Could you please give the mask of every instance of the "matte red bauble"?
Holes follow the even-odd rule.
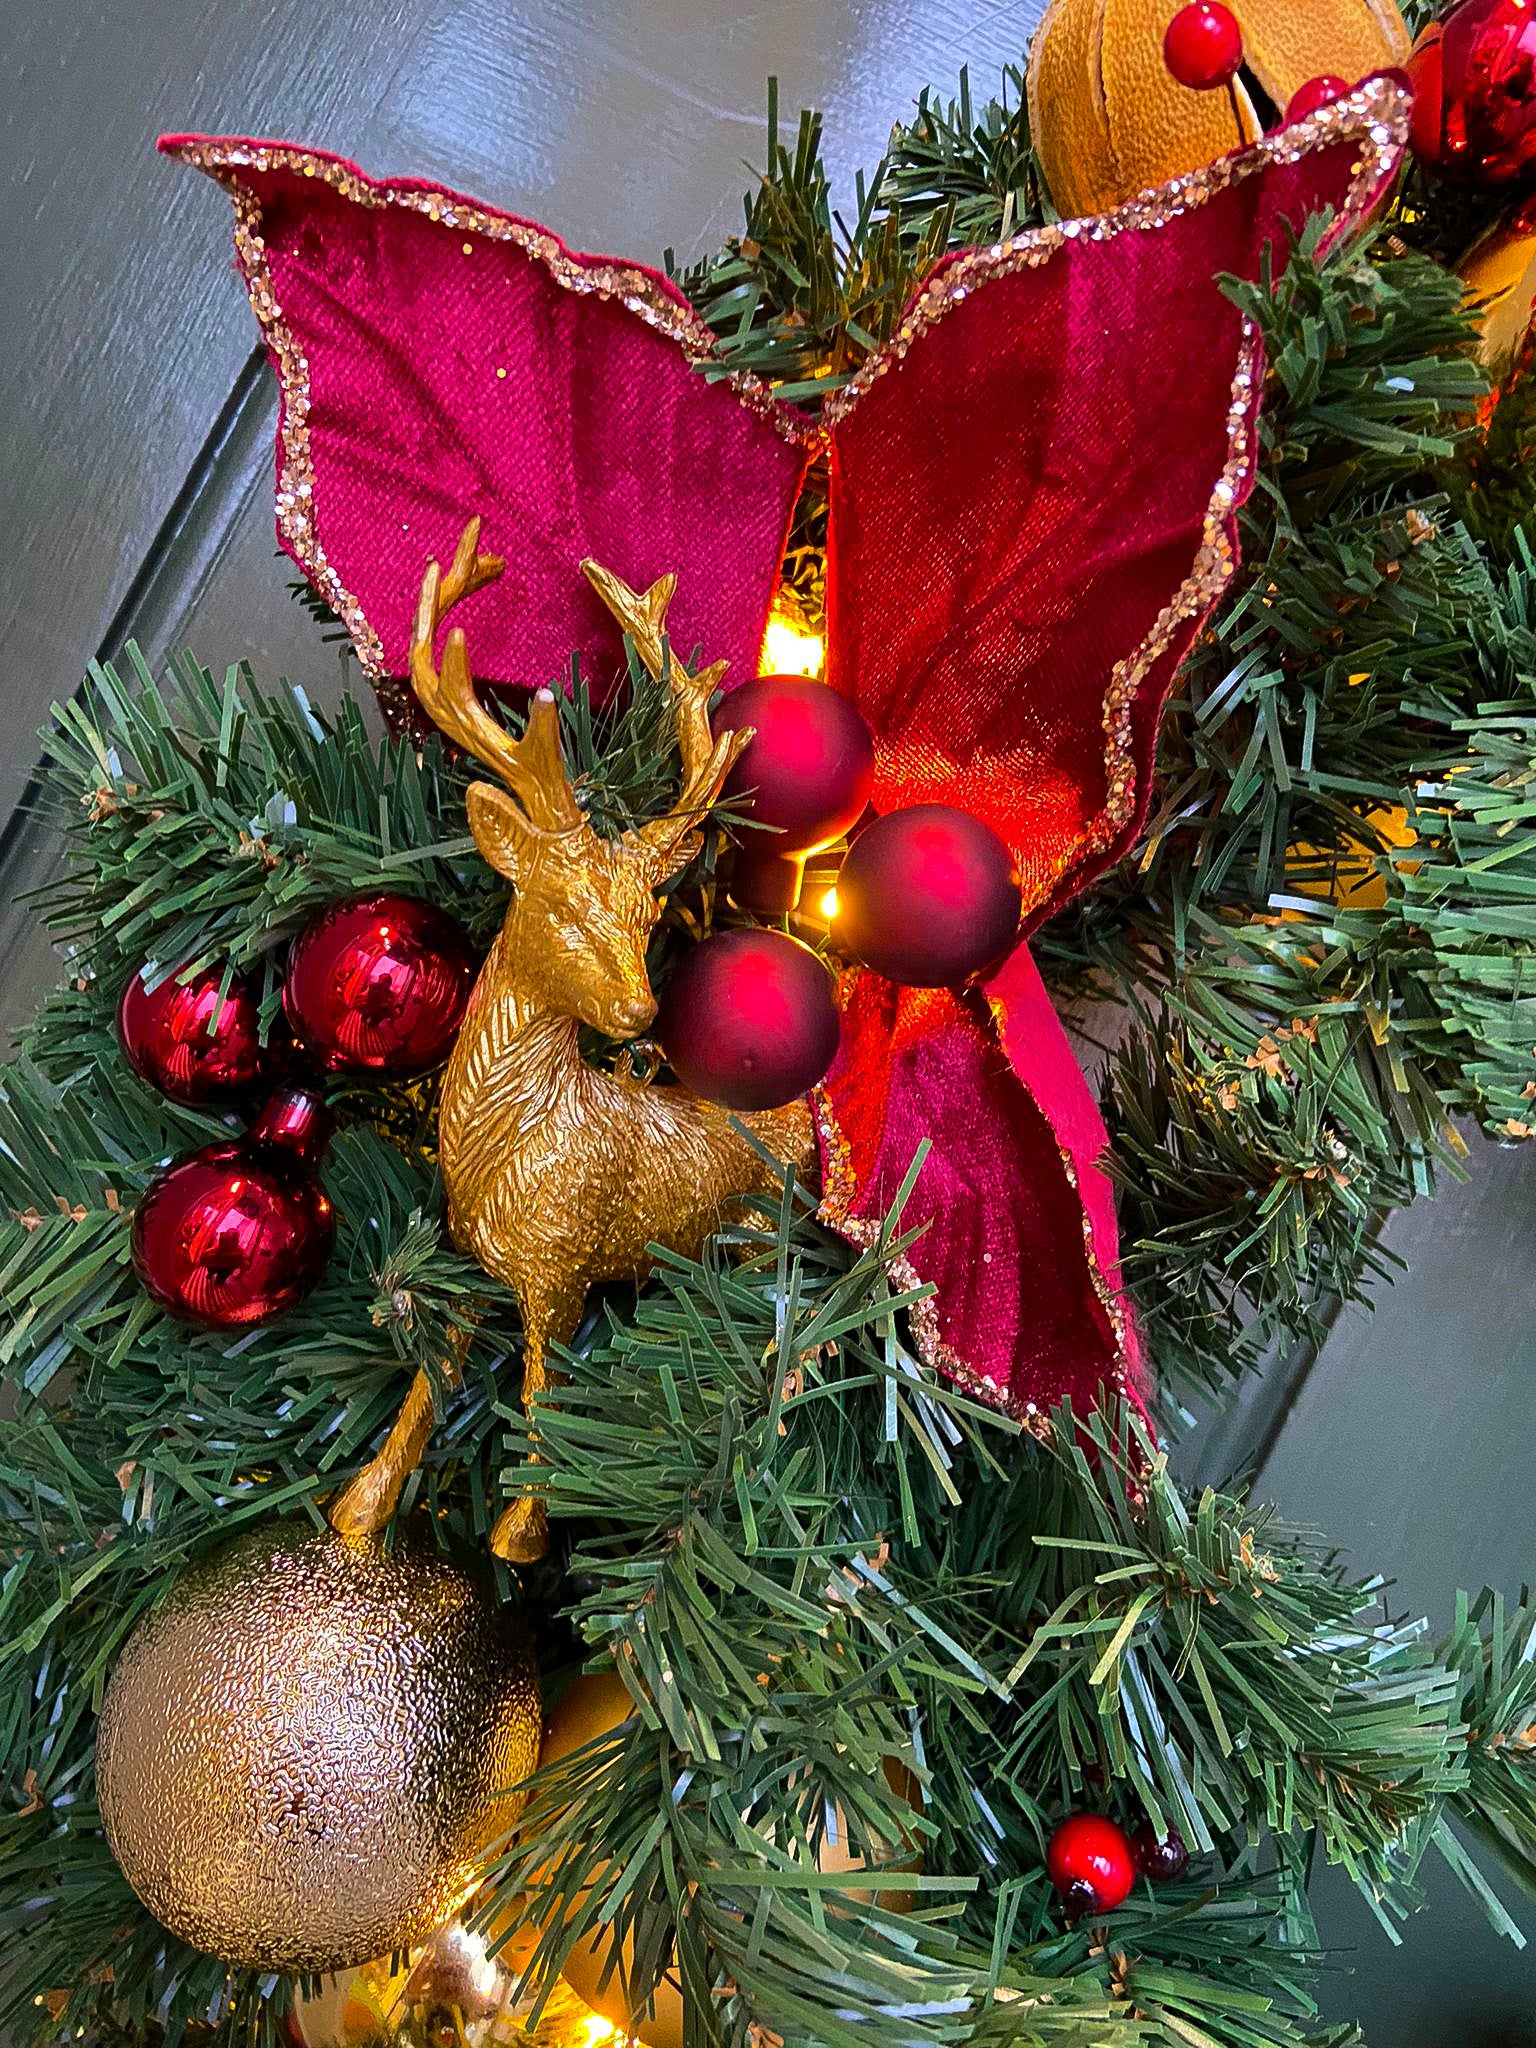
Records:
[[[183,982],[173,972],[150,989],[139,972],[132,973],[120,996],[117,1014],[118,1036],[130,1065],[148,1084],[175,1101],[195,1105],[234,1100],[254,1089],[275,1065],[271,1049],[262,1045],[259,1028],[259,998],[254,981],[236,975],[221,998],[222,970],[211,966]]]
[[[1236,76],[1243,59],[1243,38],[1237,17],[1217,0],[1198,0],[1181,8],[1170,20],[1164,37],[1164,60],[1167,70],[1181,84],[1194,90],[1208,90],[1226,85]]]
[[[865,964],[893,981],[908,986],[953,987],[996,964],[1012,947],[1021,914],[1021,893],[1016,864],[1005,842],[985,822],[949,805],[927,804],[892,812],[868,825],[851,846],[837,883],[837,908],[832,928],[837,941]]]
[[[477,969],[477,960],[462,929],[449,916],[420,899],[382,893],[341,900],[318,913],[293,944],[282,997],[289,1023],[302,1048],[331,1072],[371,1072],[397,1079],[425,1072],[446,1059],[463,1018]]]
[[[1460,0],[1446,15],[1425,27],[1406,66],[1414,87],[1410,135],[1414,152],[1427,167],[1448,179],[1484,190],[1506,186],[1536,173],[1536,0]]]
[[[1047,1865],[1051,1881],[1075,1914],[1110,1911],[1124,1902],[1133,1888],[1136,1872],[1130,1839],[1118,1825],[1103,1816],[1083,1814],[1069,1817],[1054,1831],[1047,1848]]]
[[[1152,1883],[1173,1882],[1182,1876],[1189,1862],[1189,1851],[1178,1831],[1171,1829],[1159,1836],[1150,1821],[1144,1821],[1129,1838],[1137,1870]]]
[[[1286,107],[1284,120],[1287,124],[1298,121],[1343,97],[1351,90],[1349,83],[1342,78],[1324,73],[1304,82],[1291,97]]]
[[[730,892],[744,907],[773,915],[792,909],[799,898],[805,855],[835,843],[861,816],[869,800],[874,770],[874,746],[866,721],[847,698],[824,683],[797,677],[772,676],[756,679],[727,694],[713,716],[715,733],[751,726],[753,735],[724,785],[724,798],[756,825],[774,829],[743,834]]]
[[[773,931],[732,930],[703,941],[675,967],[664,990],[656,1026],[657,1037],[679,1079],[697,1094],[738,1111],[768,1110],[804,1095],[824,1077],[838,1048],[840,1022],[830,974],[816,955],[798,941]]]
[[[335,1234],[331,1207],[316,1174],[331,1123],[317,1095],[295,1087],[276,1094],[245,1137],[206,1146],[175,1161],[148,1187],[133,1216],[132,1253],[136,1270],[150,1297],[173,1315],[212,1328],[227,1329],[262,1323],[290,1308],[310,1292],[325,1270]]]

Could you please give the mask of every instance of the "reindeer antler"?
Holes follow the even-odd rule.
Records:
[[[439,628],[452,607],[502,574],[503,559],[478,553],[480,519],[467,522],[446,577],[436,562],[430,563],[423,578],[411,646],[411,677],[416,696],[433,722],[491,772],[514,794],[535,829],[563,833],[585,824],[564,766],[556,702],[548,691],[540,691],[532,701],[523,738],[516,739],[483,708],[475,692],[464,633],[455,626],[445,642],[440,671],[434,663],[433,650]]]
[[[691,674],[665,641],[665,616],[676,587],[676,575],[664,575],[641,594],[594,560],[586,559],[581,566],[593,588],[629,638],[647,671],[659,681],[665,675],[670,682],[685,785],[672,813],[641,828],[637,836],[665,854],[698,825],[717,798],[730,769],[752,737],[752,728],[729,730],[716,739],[710,727],[709,703],[729,665],[721,660]]]

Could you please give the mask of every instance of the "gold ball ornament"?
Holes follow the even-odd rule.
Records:
[[[1032,42],[1026,87],[1031,133],[1052,198],[1064,217],[1109,212],[1141,192],[1212,161],[1262,134],[1264,123],[1241,79],[1234,82],[1237,120],[1227,91],[1194,91],[1175,81],[1164,65],[1163,34],[1183,0],[1053,0]],[[1351,82],[1406,60],[1411,40],[1393,0],[1231,0],[1244,37],[1244,71],[1282,112],[1299,88],[1319,76],[1339,77]]]
[[[488,1585],[403,1528],[388,1551],[377,1537],[345,1537],[290,1520],[249,1530],[189,1568],[129,1639],[105,1692],[98,1737],[97,1783],[108,1840],[130,1884],[148,1909],[185,1941],[240,1967],[325,1974],[419,1943],[454,1915],[479,1882],[484,1855],[515,1817],[537,1756],[541,1703],[536,1665],[520,1622]]]
[[[611,1733],[639,1711],[621,1678],[614,1672],[580,1673],[567,1688],[545,1722],[539,1757],[540,1770],[544,1770]]]

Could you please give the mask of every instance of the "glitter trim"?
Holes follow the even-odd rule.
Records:
[[[1160,229],[1273,164],[1291,162],[1349,139],[1362,144],[1338,226],[1345,229],[1367,211],[1407,143],[1411,91],[1392,75],[1381,75],[1250,147],[1144,193],[1110,213],[1028,230],[1006,242],[966,250],[942,262],[908,306],[892,336],[826,404],[821,419],[829,431],[854,410],[868,391],[977,288],[993,280],[1043,266],[1077,241],[1109,241],[1123,233]],[[1105,800],[1073,851],[1025,909],[1026,916],[1059,897],[1065,881],[1091,859],[1105,852],[1133,818],[1137,801],[1136,770],[1131,741],[1131,714],[1141,684],[1187,623],[1212,609],[1236,569],[1235,518],[1255,465],[1263,354],[1256,329],[1245,320],[1228,416],[1227,459],[1209,500],[1192,569],[1140,645],[1111,671],[1103,701]]]
[[[162,138],[161,151],[214,178],[228,190],[234,205],[236,257],[262,334],[277,367],[281,401],[276,516],[282,541],[347,628],[365,673],[379,686],[393,686],[386,712],[403,713],[413,700],[387,670],[379,636],[327,557],[318,532],[314,462],[310,434],[311,391],[308,360],[289,326],[275,287],[263,231],[264,202],[246,173],[284,172],[321,181],[353,204],[370,209],[398,208],[422,215],[457,234],[474,234],[516,247],[543,267],[561,289],[613,301],[677,345],[691,364],[703,365],[718,345],[714,331],[665,279],[641,266],[577,255],[550,231],[419,180],[372,181],[352,163],[328,153],[275,143],[183,136]],[[815,423],[780,401],[755,375],[735,373],[723,378],[746,407],[770,423],[783,439],[800,445],[814,438]]]
[[[1207,505],[1200,542],[1190,572],[1137,648],[1112,669],[1103,702],[1105,801],[1051,885],[1025,913],[1051,901],[1068,877],[1094,856],[1106,851],[1134,817],[1137,802],[1136,769],[1131,729],[1133,708],[1143,682],[1187,622],[1212,610],[1236,570],[1235,510],[1247,494],[1257,456],[1257,424],[1262,387],[1262,347],[1254,324],[1244,320],[1227,421],[1227,459]]]
[[[1075,241],[1108,241],[1124,233],[1162,228],[1276,163],[1292,163],[1342,141],[1359,140],[1364,146],[1342,211],[1346,221],[1366,210],[1407,142],[1411,93],[1406,84],[1385,73],[1365,81],[1351,93],[1246,148],[1140,195],[1114,211],[1025,231],[1005,242],[968,249],[942,260],[908,306],[891,337],[865,361],[856,374],[827,400],[821,418],[830,427],[852,410],[865,393],[981,284],[1047,263]]]
[[[879,1244],[884,1228],[882,1220],[855,1216],[850,1212],[860,1190],[849,1147],[824,1086],[818,1085],[811,1093],[812,1112],[822,1155],[823,1194],[817,1214],[850,1242],[866,1252]],[[924,1280],[905,1252],[898,1252],[888,1258],[888,1270],[902,1291],[929,1290],[907,1310],[919,1358],[932,1369],[941,1370],[974,1391],[991,1406],[1000,1407],[997,1386],[983,1379],[940,1336],[936,1296],[931,1283]]]
[[[263,203],[246,173],[286,172],[322,181],[352,203],[371,209],[398,207],[440,222],[451,231],[511,244],[544,266],[560,288],[612,300],[676,343],[691,364],[708,365],[718,344],[714,332],[665,278],[641,266],[579,256],[548,230],[420,180],[374,181],[353,164],[326,152],[238,138],[163,137],[161,150],[213,177],[231,192],[237,256],[257,320],[277,366],[281,397],[277,523],[285,544],[349,632],[365,672],[395,700],[385,708],[404,713],[411,696],[386,670],[380,638],[326,556],[318,532],[310,418],[309,365],[278,300],[262,231]],[[942,262],[906,309],[894,333],[812,419],[779,401],[761,380],[744,372],[718,378],[788,441],[820,448],[868,390],[980,284],[1049,262],[1075,240],[1109,240],[1122,233],[1160,228],[1265,168],[1353,138],[1363,145],[1343,211],[1346,223],[1364,210],[1405,144],[1411,96],[1404,84],[1385,74],[1245,150],[1146,193],[1111,213],[1027,231],[1006,242],[964,251]],[[1066,876],[1110,843],[1135,812],[1136,790],[1129,740],[1131,708],[1142,680],[1183,624],[1213,603],[1236,566],[1228,523],[1245,482],[1257,396],[1257,339],[1245,324],[1243,361],[1234,388],[1228,463],[1215,489],[1192,572],[1139,648],[1111,673],[1104,699],[1106,797],[1104,807],[1048,892],[1054,895]]]
[[[897,1252],[886,1260],[892,1277],[902,1291],[930,1290],[907,1311],[918,1356],[930,1369],[940,1371],[988,1406],[1001,1411],[1042,1441],[1050,1435],[1050,1416],[1033,1401],[1020,1401],[977,1370],[941,1336],[935,1284],[924,1280],[906,1252]],[[849,1145],[824,1084],[811,1093],[812,1114],[821,1150],[823,1192],[817,1215],[861,1251],[873,1250],[883,1237],[883,1221],[851,1213],[861,1192]],[[1110,1287],[1096,1255],[1091,1219],[1082,1201],[1077,1166],[1059,1140],[1056,1146],[1066,1177],[1078,1201],[1090,1281],[1109,1322],[1116,1354],[1104,1377],[1122,1394],[1128,1389],[1128,1349],[1124,1307]]]

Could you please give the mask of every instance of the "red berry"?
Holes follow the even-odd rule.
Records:
[[[1135,1880],[1135,1866],[1130,1839],[1117,1824],[1103,1816],[1084,1814],[1070,1816],[1056,1829],[1047,1847],[1047,1867],[1053,1884],[1075,1912],[1107,1912],[1122,1904],[1129,1895]]]
[[[1150,1821],[1144,1821],[1129,1839],[1138,1871],[1152,1883],[1173,1882],[1182,1875],[1189,1861],[1189,1851],[1180,1834],[1171,1828],[1163,1835],[1158,1835]]]
[[[1167,69],[1179,83],[1194,90],[1209,90],[1226,85],[1237,75],[1243,60],[1243,39],[1237,16],[1218,0],[1193,0],[1174,15],[1164,35],[1164,60]]]
[[[829,971],[807,947],[783,934],[759,929],[722,932],[698,945],[673,969],[662,995],[655,1033],[679,1079],[697,1094],[740,1112],[777,1108],[808,1092],[825,1076],[839,1045],[840,1021]]]
[[[1021,893],[1016,863],[1006,843],[982,820],[947,804],[923,804],[892,812],[866,826],[850,847],[837,884],[836,940],[867,966],[902,986],[953,987],[997,964],[1013,945],[1021,912]]]
[[[1344,79],[1330,74],[1323,74],[1306,81],[1292,96],[1285,110],[1285,123],[1293,123],[1346,95],[1352,89]]]

